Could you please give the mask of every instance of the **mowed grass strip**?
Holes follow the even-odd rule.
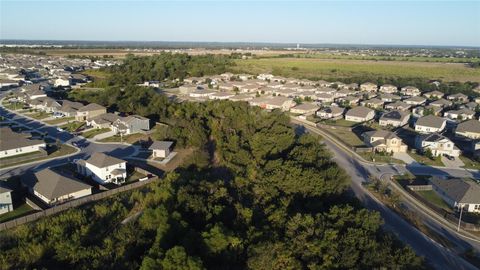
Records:
[[[466,64],[458,63],[406,62],[408,61],[382,61],[360,60],[332,59],[298,58],[266,58],[262,59],[258,59],[236,60],[236,66],[232,68],[234,72],[262,73],[271,72],[276,75],[288,77],[307,78],[345,78],[359,76],[382,77],[402,77],[406,78],[419,77],[430,79],[438,79],[446,81],[471,81],[480,82],[480,69],[470,68]]]

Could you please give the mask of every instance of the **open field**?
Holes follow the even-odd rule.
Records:
[[[237,66],[232,68],[232,72],[247,73],[271,73],[282,76],[289,77],[316,79],[324,79],[333,78],[338,79],[358,76],[371,77],[421,77],[429,79],[438,79],[446,81],[471,81],[480,82],[480,69],[469,68],[465,64],[457,63],[410,62],[406,61],[383,61],[361,60],[335,59],[295,58],[264,58],[260,59],[236,60]]]
[[[364,55],[343,55],[327,53],[304,53],[300,54],[293,54],[294,57],[306,58],[327,59],[335,59],[358,60],[363,60],[386,61],[398,61],[421,62],[431,62],[454,63],[459,63],[480,62],[480,58],[472,58],[450,57],[438,57],[416,56],[386,56]]]

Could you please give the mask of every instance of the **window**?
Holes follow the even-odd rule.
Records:
[[[480,205],[478,204],[474,206],[474,210],[480,210]]]

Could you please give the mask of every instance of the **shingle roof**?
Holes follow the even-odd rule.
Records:
[[[151,150],[162,150],[169,149],[173,144],[173,142],[169,141],[154,141],[150,147],[148,148]]]
[[[93,165],[99,168],[102,168],[126,162],[124,160],[116,158],[112,156],[100,152],[96,152],[91,155],[89,159],[85,160],[87,161],[85,162]]]
[[[346,115],[350,116],[359,117],[366,117],[369,113],[373,111],[372,109],[366,107],[360,106],[352,108],[348,111],[347,111]]]
[[[396,120],[401,121],[405,118],[409,116],[410,114],[406,112],[395,110],[393,111],[387,112],[383,114],[380,118],[380,120]]]
[[[425,126],[427,127],[440,128],[446,120],[440,117],[432,115],[428,115],[420,118],[417,120],[416,125]]]
[[[438,188],[443,191],[444,191],[447,196],[459,203],[469,203],[480,204],[480,186],[472,181],[466,181],[462,179],[457,179],[459,178],[444,180],[436,177],[430,178],[430,183]]]
[[[87,189],[92,187],[87,184],[83,183],[78,180],[56,172],[49,168],[36,172],[35,175],[37,181],[34,186],[33,189],[50,200],[66,195],[82,190]]]
[[[82,112],[91,111],[106,109],[105,107],[95,103],[91,103],[89,104],[84,106],[78,109],[78,111]]]
[[[44,144],[46,143],[42,140],[38,140],[28,139],[26,135],[24,134],[13,132],[10,128],[6,127],[1,127],[0,130],[0,151],[9,150],[23,147],[37,145]]]
[[[461,123],[457,125],[456,132],[465,132],[480,133],[480,121],[478,121],[473,119]]]

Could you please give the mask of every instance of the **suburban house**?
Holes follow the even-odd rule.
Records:
[[[461,152],[450,139],[438,133],[432,133],[432,134],[417,136],[415,142],[416,148],[423,152],[425,152],[428,148],[431,152],[434,157],[446,155],[446,156],[457,157],[461,154]]]
[[[315,114],[316,111],[319,110],[319,106],[313,103],[304,103],[297,105],[289,110],[291,111],[289,112],[297,114],[310,115]]]
[[[400,93],[405,96],[419,96],[421,95],[421,91],[417,88],[412,86],[406,86],[402,88],[401,87]]]
[[[480,139],[480,121],[478,121],[473,119],[471,120],[465,121],[461,123],[456,127],[455,134],[457,136],[459,136],[472,139]]]
[[[334,94],[326,93],[319,93],[317,94],[316,95],[315,100],[319,101],[323,103],[330,103],[334,101]]]
[[[36,140],[27,138],[26,134],[17,133],[13,131],[8,127],[0,127],[0,158],[5,158],[14,156],[42,151],[46,148],[46,143],[42,140]]]
[[[70,86],[72,83],[71,79],[67,77],[60,77],[54,80],[54,86],[57,87],[61,86],[64,87]]]
[[[12,194],[11,196],[12,190],[9,189],[1,186],[0,187],[0,215],[9,212],[13,210]]]
[[[236,95],[230,98],[229,100],[234,101],[249,101],[253,99],[254,97],[252,95],[246,94],[238,94],[240,95]]]
[[[443,118],[436,116],[432,115],[428,115],[420,118],[416,121],[415,126],[415,131],[422,133],[429,133],[440,132],[444,130],[446,125],[446,120]]]
[[[413,96],[413,97],[403,100],[403,102],[405,102],[407,104],[416,106],[424,104],[426,102],[426,98],[419,96]]]
[[[360,85],[360,91],[371,92],[376,92],[378,88],[379,87],[375,84],[370,82],[367,82]]]
[[[418,116],[424,116],[430,114],[438,116],[442,111],[443,110],[442,107],[437,107],[429,105],[427,106],[421,106],[417,107],[412,110],[413,114],[417,115]]]
[[[377,130],[375,131],[371,131],[363,133],[362,136],[366,145],[373,148],[374,151],[379,152],[397,153],[398,152],[406,152],[408,147],[402,141],[395,133],[389,131],[381,130]]]
[[[83,175],[92,177],[92,179],[101,184],[109,183],[120,184],[124,183],[127,176],[126,169],[126,161],[122,160],[106,154],[100,152],[96,152],[91,155],[89,159],[85,160],[79,160],[76,162],[77,166],[77,171]]]
[[[438,99],[443,98],[445,94],[442,92],[435,90],[433,91],[431,91],[423,94],[423,96],[424,96],[429,99]]]
[[[464,120],[473,119],[475,115],[475,112],[471,110],[464,108],[466,109],[455,110],[451,110],[444,113],[444,117],[452,120],[456,120],[456,119],[460,120]]]
[[[118,134],[121,134],[126,135],[150,130],[150,120],[147,118],[137,115],[129,115],[131,116],[124,117],[120,117],[113,123],[111,127],[114,132]]]
[[[457,210],[462,209],[467,212],[476,213],[480,213],[480,186],[476,183],[471,180],[466,180],[457,178],[451,179],[442,179],[437,177],[433,177],[428,181],[432,186],[432,188],[448,205]]]
[[[267,110],[280,109],[283,111],[289,111],[294,105],[295,107],[295,102],[290,98],[278,96],[274,97],[261,97],[255,98],[249,101],[250,105],[257,106]]]
[[[458,94],[452,94],[447,96],[447,100],[463,102],[467,102],[469,101],[469,97],[467,95],[460,93],[456,93]]]
[[[351,121],[354,122],[363,122],[368,121],[373,119],[375,115],[375,111],[369,108],[361,106],[360,106],[349,109],[345,115],[345,120]]]
[[[396,86],[388,84],[387,84],[380,86],[380,87],[379,91],[383,93],[387,93],[392,94],[397,92],[398,90],[398,88]]]
[[[67,100],[63,100],[62,102],[62,106],[59,108],[57,110],[58,113],[62,113],[64,116],[69,117],[73,117],[77,115],[77,111],[84,106],[82,103],[78,102],[74,102]]]
[[[52,98],[48,97],[45,97],[41,98],[34,99],[27,101],[28,104],[31,108],[44,111],[49,113],[54,112],[61,108],[61,104],[59,102]]]
[[[216,100],[226,100],[231,98],[235,96],[235,93],[231,92],[217,92],[209,96],[209,99]]]
[[[149,150],[153,151],[152,152],[152,158],[165,158],[169,156],[171,152],[173,144],[173,142],[169,141],[155,141],[150,145]]]
[[[339,98],[338,97],[337,102],[345,102],[346,104],[353,105],[357,105],[360,101],[361,98],[357,96],[345,96],[347,97]]]
[[[47,204],[50,205],[54,205],[71,200],[90,195],[92,194],[92,186],[82,182],[72,176],[67,175],[63,173],[57,172],[49,168],[47,168],[35,173],[35,183],[29,187],[30,192]]]
[[[428,104],[431,106],[440,107],[442,108],[447,107],[448,107],[452,105],[452,102],[448,100],[446,100],[442,98],[440,99],[439,99]]]
[[[277,96],[290,97],[294,97],[297,92],[296,90],[292,89],[276,89],[272,92]]]
[[[411,105],[404,103],[406,102],[399,101],[398,101],[384,105],[385,109],[390,110],[397,110],[406,111],[410,109],[411,107]]]
[[[341,107],[335,106],[330,106],[332,107],[327,107],[323,108],[316,112],[316,114],[319,118],[324,119],[338,119],[343,118],[343,114],[345,111],[345,109]]]
[[[92,127],[98,129],[107,128],[111,128],[112,125],[121,117],[116,114],[110,113],[105,113],[92,118],[87,120],[86,123],[87,126]]]
[[[84,121],[106,113],[106,109],[105,107],[95,103],[91,103],[82,107],[77,110],[76,119],[78,121]]]
[[[386,94],[381,94],[378,98],[385,102],[392,102],[396,101],[401,100],[401,97],[397,95],[393,94],[385,93]]]
[[[372,98],[361,102],[360,104],[363,106],[372,108],[376,109],[378,108],[382,108],[384,103],[385,102],[381,100],[376,98]]]
[[[410,113],[396,110],[394,111],[387,112],[382,115],[379,120],[379,125],[382,126],[386,126],[399,127],[403,126],[407,124],[410,118]]]

